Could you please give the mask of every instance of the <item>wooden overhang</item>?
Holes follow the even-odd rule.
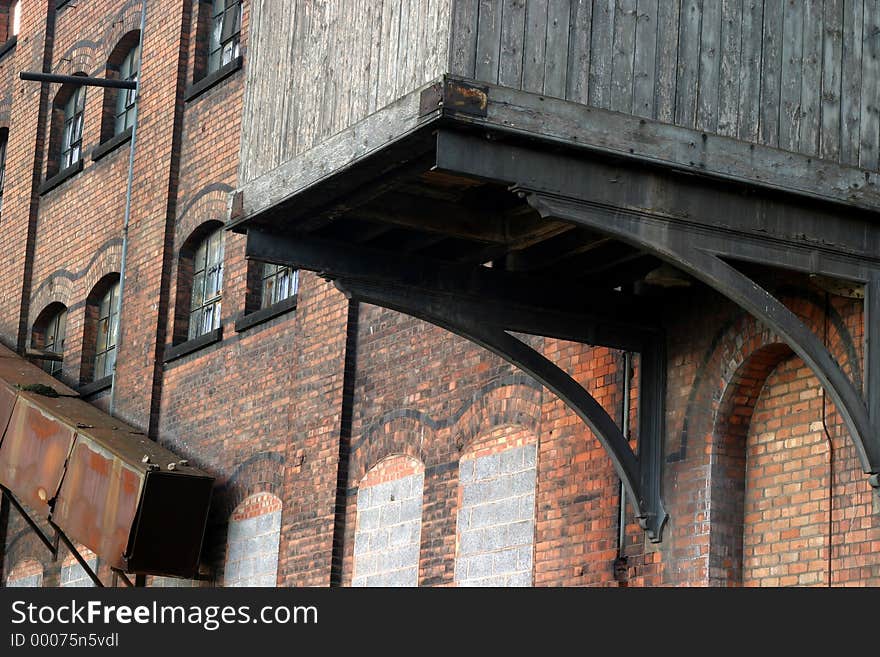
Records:
[[[463,335],[525,369],[566,401],[602,440],[634,502],[636,513],[652,540],[659,540],[666,517],[660,493],[665,387],[665,341],[657,317],[662,295],[645,293],[654,277],[674,266],[671,284],[700,281],[733,300],[778,333],[813,370],[841,412],[872,485],[878,486],[880,451],[880,321],[875,319],[880,291],[880,192],[876,173],[781,150],[525,92],[444,76],[243,186],[233,196],[228,229],[247,233],[247,257],[320,272],[353,298],[409,313]],[[866,309],[865,388],[857,390],[819,338],[748,274],[748,262],[842,280],[864,290]],[[640,401],[640,443],[635,450],[599,405],[570,377],[512,335],[512,331],[549,336],[640,352],[643,362]]]
[[[37,520],[46,521],[72,549],[75,542],[86,546],[117,572],[192,577],[197,574],[214,478],[188,463],[135,429],[81,399],[77,393],[12,351],[0,345],[0,485],[50,550],[57,551],[57,544],[43,535]]]

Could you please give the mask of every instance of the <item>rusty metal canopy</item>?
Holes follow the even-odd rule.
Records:
[[[71,539],[88,547],[114,568],[131,573],[193,577],[197,572],[214,478],[187,463],[140,432],[79,398],[77,393],[6,348],[0,348],[0,483],[31,509],[52,522]]]

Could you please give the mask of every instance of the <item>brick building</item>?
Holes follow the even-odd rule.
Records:
[[[328,0],[24,0],[0,3],[0,181],[0,342],[41,366],[92,404],[135,427],[216,478],[197,578],[146,578],[147,585],[696,586],[880,586],[880,508],[876,491],[880,394],[871,290],[876,288],[880,72],[871,35],[880,27],[877,3],[755,3],[408,0],[345,3]],[[7,500],[0,516],[3,583],[10,586],[70,586],[90,583],[71,554],[53,558]],[[21,71],[138,81],[138,90],[20,80]],[[79,547],[102,581],[111,581],[104,555]],[[628,216],[663,228],[625,228]],[[688,251],[688,243],[705,244],[706,261]]]

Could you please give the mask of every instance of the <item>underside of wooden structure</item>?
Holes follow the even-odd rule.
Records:
[[[529,373],[568,404],[603,443],[632,499],[635,512],[651,540],[660,542],[667,517],[661,495],[666,386],[666,340],[658,320],[664,272],[681,281],[698,280],[742,307],[778,334],[813,371],[840,411],[872,486],[880,487],[880,310],[880,228],[876,222],[880,201],[874,173],[793,153],[525,92],[444,76],[243,186],[233,198],[229,229],[247,233],[247,257],[321,272],[351,298],[403,312],[438,325],[483,346]],[[749,273],[754,264],[840,280],[865,295],[865,389],[857,389],[819,338]],[[603,408],[569,375],[514,334],[552,336],[641,354],[639,442],[635,449]]]

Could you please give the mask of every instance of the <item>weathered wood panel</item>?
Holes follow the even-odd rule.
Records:
[[[249,181],[446,72],[491,83],[748,141],[873,170],[880,164],[880,0],[431,0],[292,0],[285,2],[254,0],[250,53],[246,53],[247,91],[242,140],[242,181]]]
[[[241,181],[248,182],[448,71],[451,65],[469,71],[469,78],[477,74],[478,34],[481,38],[479,76],[498,77],[500,69],[500,1],[456,3],[453,16],[453,0],[253,0],[246,66],[246,93],[242,137]],[[481,23],[478,5],[486,4]],[[457,36],[450,51],[453,28]],[[490,14],[498,6],[496,19]],[[498,27],[489,27],[494,19]]]
[[[875,170],[880,160],[880,0],[452,0],[455,20],[450,39],[450,73],[503,85],[776,147]],[[475,72],[476,35],[484,33],[499,19],[502,27],[496,53],[479,52],[494,65]]]

